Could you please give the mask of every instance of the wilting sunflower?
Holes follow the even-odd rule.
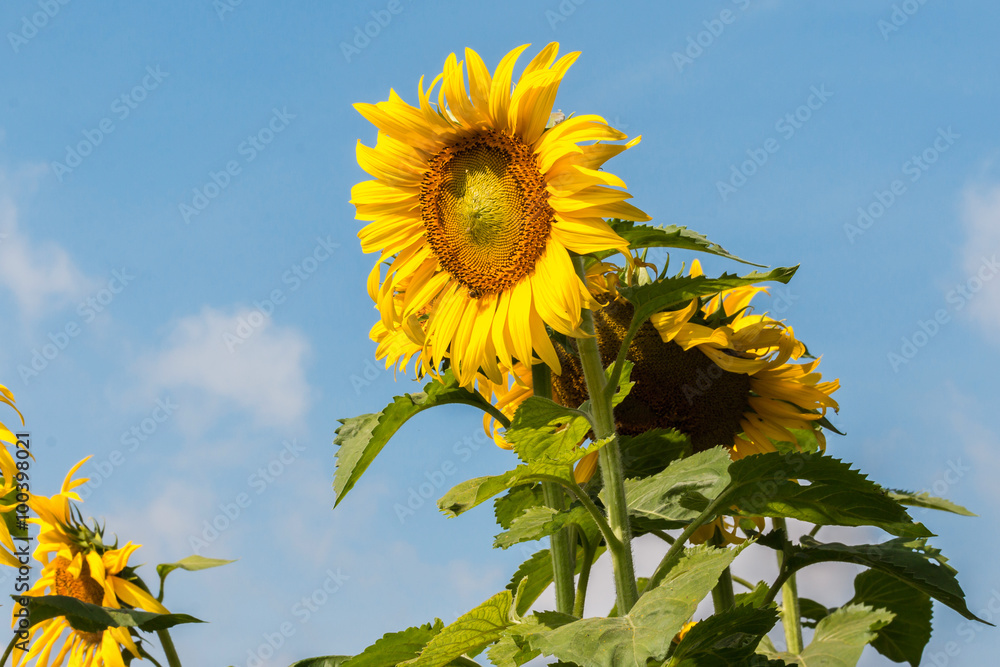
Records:
[[[528,63],[512,90],[514,64],[527,45],[506,54],[492,75],[478,54],[467,48],[463,63],[452,53],[428,89],[420,81],[417,106],[410,106],[392,90],[387,101],[354,106],[379,129],[375,148],[357,143],[358,164],[376,179],[357,184],[351,191],[358,219],[373,221],[359,232],[363,251],[381,253],[367,283],[386,331],[395,331],[416,316],[422,321],[422,344],[434,368],[447,356],[461,384],[470,386],[481,371],[500,382],[498,362],[509,369],[517,359],[527,364],[538,358],[559,371],[559,359],[545,326],[569,336],[581,336],[581,309],[590,302],[590,294],[575,273],[570,254],[626,249],[628,244],[603,221],[606,216],[645,222],[650,217],[626,202],[623,180],[599,168],[609,159],[637,143],[638,137],[625,144],[602,143],[628,139],[596,115],[573,116],[547,129],[557,89],[578,52],[557,59],[558,44],[552,42]],[[430,100],[439,83],[436,105]]]
[[[139,546],[130,542],[120,548],[104,545],[102,531],[95,525],[92,529],[83,524],[69,500],[81,500],[74,489],[88,480],[84,478],[73,480],[73,476],[88,457],[76,465],[67,475],[59,493],[51,497],[32,496],[30,505],[40,518],[30,520],[40,527],[34,558],[44,564],[39,578],[25,596],[62,595],[100,606],[116,608],[135,608],[158,613],[169,612],[140,585],[127,561]],[[65,617],[54,617],[32,627],[28,632],[31,645],[27,651],[14,650],[15,666],[34,660],[37,667],[59,667],[68,656],[70,667],[123,667],[122,650],[126,648],[136,659],[141,655],[127,627],[108,628],[101,632],[86,632],[73,629]]]
[[[625,435],[637,435],[653,429],[674,429],[688,436],[696,452],[720,445],[728,446],[734,459],[775,450],[774,442],[797,443],[793,429],[812,429],[828,408],[839,409],[831,394],[839,388],[839,381],[821,382],[817,359],[794,364],[806,352],[803,344],[796,340],[791,328],[764,315],[750,315],[748,308],[753,297],[767,288],[746,287],[727,290],[708,300],[701,309],[697,298],[680,310],[660,313],[644,323],[630,345],[627,357],[634,365],[630,378],[636,383],[629,394],[615,409],[616,432]],[[612,284],[605,292],[606,305],[594,313],[597,338],[603,362],[607,366],[615,360],[631,320],[633,309],[630,303],[617,296]],[[582,369],[574,350],[557,345],[563,373],[552,376],[553,400],[570,407],[578,407],[587,397]],[[512,415],[520,403],[531,394],[531,373],[523,366],[515,366],[501,384],[482,383],[482,392],[507,414]],[[589,478],[597,464],[592,454],[578,465],[577,480]],[[700,264],[693,262],[691,275],[701,275]],[[815,431],[821,447],[826,447],[823,434]]]

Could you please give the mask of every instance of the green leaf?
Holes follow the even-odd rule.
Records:
[[[520,590],[516,603],[515,612],[520,616],[526,614],[531,606],[553,581],[553,570],[550,549],[545,549],[535,553],[518,567],[506,589],[512,592]],[[525,582],[521,589],[522,581]]]
[[[517,615],[522,616],[527,613],[530,608],[538,598],[551,584],[553,580],[553,572],[550,549],[545,549],[537,552],[521,564],[506,587],[511,592],[518,592],[515,602]],[[575,561],[575,574],[579,574],[582,569],[586,555],[582,547],[578,546]],[[606,549],[604,545],[595,550],[594,560],[600,557]]]
[[[633,222],[616,219],[612,219],[607,222],[619,235],[629,242],[630,249],[653,247],[668,247],[708,253],[754,266],[763,266],[740,258],[730,253],[720,246],[710,241],[704,236],[683,226],[672,225],[656,227],[644,225],[637,225]],[[602,258],[612,255],[617,251],[607,251],[595,254]]]
[[[931,496],[926,492],[913,492],[901,490],[890,490],[888,492],[889,496],[901,504],[949,512],[960,515],[973,517],[978,516],[964,507],[945,499]]]
[[[760,580],[752,590],[741,593],[735,594],[735,605],[741,605],[755,607],[761,607],[766,597],[769,590],[769,586],[767,582]]]
[[[855,594],[851,604],[863,604],[887,610],[895,615],[892,622],[878,630],[878,635],[871,645],[882,654],[895,662],[908,662],[914,667],[919,666],[923,651],[930,639],[932,630],[932,602],[927,594],[906,584],[892,576],[876,570],[867,570],[856,577],[854,582]]]
[[[496,667],[517,667],[539,656],[542,651],[530,648],[527,636],[542,630],[560,627],[576,620],[572,615],[555,612],[542,612],[523,619],[522,623],[512,626],[506,630],[503,636],[488,652],[489,657]]]
[[[506,549],[521,542],[534,541],[553,534],[565,526],[570,524],[581,525],[594,524],[593,517],[581,506],[577,506],[568,511],[560,512],[548,507],[533,507],[528,509],[512,523],[509,530],[496,536],[494,548]]]
[[[798,663],[802,667],[854,667],[860,658],[864,647],[876,637],[876,632],[892,620],[893,614],[881,609],[876,610],[864,605],[851,605],[838,609],[820,621],[816,629],[812,642],[798,655],[784,652],[778,653],[766,648],[757,650],[770,658]]]
[[[651,476],[664,470],[670,463],[691,453],[692,448],[689,437],[675,430],[655,429],[634,437],[619,436],[624,476],[627,479],[636,479]]]
[[[504,436],[505,440],[512,445],[519,458],[526,463],[540,460],[545,461],[564,461],[572,458],[578,446],[591,427],[584,412],[564,407],[549,399],[533,396],[525,400],[518,408]]]
[[[446,493],[438,502],[438,506],[446,515],[454,517],[515,486],[545,481],[550,481],[569,485],[573,483],[573,475],[572,464],[607,444],[612,439],[606,439],[591,444],[586,447],[563,448],[543,453],[539,449],[532,452],[539,457],[528,464],[519,466],[500,475],[475,478],[458,484]]]
[[[336,453],[337,463],[334,482],[336,496],[335,507],[340,503],[394,434],[406,421],[423,410],[439,405],[452,404],[464,404],[476,407],[488,413],[504,425],[508,424],[508,419],[478,393],[460,387],[449,369],[442,377],[442,381],[433,380],[424,387],[424,392],[397,397],[382,412],[340,420],[342,425],[337,429],[334,443],[340,447]]]
[[[802,597],[799,601],[800,611],[800,615],[803,627],[814,628],[817,626],[818,622],[830,614],[832,610],[812,599]]]
[[[768,633],[778,620],[778,613],[774,607],[760,608],[739,605],[699,622],[688,631],[671,656],[671,664],[693,659],[699,667],[727,667],[740,664],[752,657],[762,637]]]
[[[165,614],[136,610],[108,608],[88,603],[69,596],[51,595],[47,596],[32,597],[29,612],[29,627],[49,619],[60,616],[65,617],[72,627],[81,632],[99,633],[110,627],[134,627],[147,632],[153,632],[186,623],[202,623],[203,621],[186,614]]]
[[[733,463],[728,470],[732,480],[726,497],[746,515],[793,518],[819,525],[876,526],[898,536],[924,537],[932,534],[921,524],[915,523],[902,506],[890,497],[876,484],[847,464],[835,458],[809,453],[770,453],[747,457]]]
[[[505,530],[510,528],[513,521],[527,509],[533,507],[544,506],[545,502],[540,485],[523,485],[511,489],[508,493],[494,501],[494,511],[498,525]]]
[[[967,607],[964,593],[957,580],[955,569],[947,564],[947,559],[936,549],[927,544],[925,539],[909,540],[905,538],[897,538],[881,544],[848,546],[840,543],[821,543],[805,535],[800,541],[802,548],[796,549],[789,558],[788,565],[794,571],[815,563],[833,561],[855,563],[883,572],[896,578],[940,601],[968,619],[986,622],[974,615]]]
[[[358,655],[343,663],[343,667],[394,667],[401,662],[415,658],[433,638],[443,630],[444,624],[440,619],[436,619],[434,623],[406,629],[402,631],[386,634]]]
[[[689,301],[695,297],[711,295],[728,289],[770,281],[786,283],[790,280],[796,271],[797,267],[786,268],[782,267],[766,273],[754,272],[742,277],[731,274],[724,274],[718,278],[682,276],[664,278],[651,284],[621,288],[620,294],[635,306],[633,322],[643,322],[656,313],[678,304]]]
[[[489,648],[488,656],[495,667],[518,667],[530,661],[540,655],[540,651],[530,649],[523,640],[519,641],[513,635],[504,635],[498,642]]]
[[[664,660],[676,634],[694,613],[699,603],[716,584],[722,571],[731,563],[738,550],[692,547],[656,588],[645,593],[626,616],[611,618],[589,618],[575,621],[552,630],[540,630],[526,634],[530,646],[546,655],[556,655],[560,660],[573,662],[583,667],[646,667],[647,659]]]
[[[504,590],[460,617],[431,639],[417,658],[401,663],[413,667],[443,667],[463,654],[481,649],[499,639],[504,629],[513,624],[511,617],[512,593],[508,590]]]
[[[305,659],[292,664],[290,667],[340,667],[352,659],[352,656],[324,656]]]
[[[660,473],[641,480],[626,480],[625,487],[627,502],[630,513],[651,518],[675,521],[690,521],[697,517],[726,487],[730,480],[728,469],[732,461],[725,447],[716,447],[673,462]]]
[[[166,563],[157,565],[156,570],[160,578],[160,587],[158,600],[162,601],[164,584],[166,577],[173,571],[177,569],[183,569],[189,571],[197,571],[221,566],[237,561],[233,560],[214,559],[196,555],[192,555],[173,563]]]

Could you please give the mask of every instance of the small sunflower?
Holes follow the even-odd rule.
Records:
[[[792,429],[812,429],[828,408],[839,409],[831,394],[839,388],[839,381],[823,382],[817,370],[819,359],[794,364],[807,351],[788,326],[765,316],[749,314],[750,300],[767,288],[746,287],[727,290],[709,299],[701,309],[697,298],[680,310],[660,313],[644,323],[630,345],[626,356],[634,364],[630,380],[636,382],[628,396],[615,409],[616,430],[622,435],[637,435],[653,429],[674,429],[688,436],[696,452],[720,445],[728,446],[734,459],[775,450],[774,441],[797,443]],[[594,313],[596,334],[604,365],[613,363],[632,319],[632,305],[616,295],[615,282],[601,282],[607,304]],[[571,408],[580,405],[587,397],[582,369],[574,350],[557,345],[563,373],[552,376],[553,399]],[[517,364],[508,372],[506,381],[498,384],[482,381],[480,391],[511,417],[519,404],[532,394],[530,369]],[[576,479],[589,479],[596,467],[596,456],[592,454],[578,464]],[[692,264],[692,275],[701,275],[700,263]],[[821,447],[826,447],[822,432],[815,431]],[[493,436],[501,447],[507,444],[499,436]],[[488,432],[494,427],[487,416]]]
[[[30,505],[40,518],[30,520],[40,527],[34,558],[44,564],[39,578],[25,596],[64,595],[92,604],[115,608],[133,608],[160,613],[169,613],[144,587],[137,584],[128,560],[139,546],[130,542],[120,548],[105,545],[99,527],[89,528],[80,521],[69,501],[81,499],[74,489],[88,480],[84,478],[73,480],[73,476],[88,458],[79,462],[67,475],[60,492],[52,497],[32,496]],[[123,667],[122,650],[126,650],[136,659],[141,655],[127,627],[108,628],[101,632],[86,632],[74,629],[64,617],[55,617],[34,625],[29,631],[30,648],[26,651],[14,650],[14,664],[20,666],[33,659],[38,667],[59,667],[68,658],[70,667]]]
[[[528,63],[512,91],[513,69],[526,44],[505,55],[492,75],[478,54],[467,48],[463,63],[451,54],[427,91],[421,78],[418,106],[410,106],[392,90],[387,102],[354,105],[379,130],[374,148],[357,143],[358,164],[376,179],[357,184],[351,191],[358,219],[372,222],[359,232],[363,251],[381,253],[367,284],[387,333],[417,318],[422,321],[422,345],[433,368],[447,356],[462,386],[470,386],[481,371],[499,383],[499,364],[509,368],[518,360],[530,364],[537,358],[559,371],[559,359],[545,326],[569,336],[580,336],[581,310],[592,298],[575,273],[570,254],[610,250],[627,251],[628,244],[602,220],[607,216],[645,222],[650,217],[627,202],[622,179],[599,169],[607,160],[639,142],[607,144],[628,139],[595,114],[571,117],[547,129],[558,85],[579,54],[574,52],[557,60],[558,44],[552,42]],[[434,89],[440,83],[436,104],[430,102]]]
[[[8,503],[0,502],[0,514],[14,512],[19,504],[16,500],[18,475],[17,466],[11,453],[3,443],[9,444],[13,447],[18,447],[18,437],[0,420],[0,476],[0,499],[6,499]],[[13,554],[15,547],[7,521],[0,517],[0,552],[0,564],[18,567],[22,564]],[[0,385],[0,404],[6,404],[17,413],[23,426],[24,418],[16,406],[13,393],[4,385]]]

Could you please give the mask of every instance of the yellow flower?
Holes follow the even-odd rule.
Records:
[[[74,518],[70,500],[81,500],[74,489],[88,480],[71,478],[87,459],[83,459],[68,473],[59,493],[51,497],[31,496],[30,505],[40,518],[30,520],[40,526],[38,545],[33,556],[43,564],[40,578],[25,595],[31,596],[54,595],[69,596],[88,603],[113,608],[135,608],[158,613],[169,612],[142,587],[136,584],[127,561],[139,546],[130,542],[118,549],[104,545],[99,531],[89,529]],[[138,659],[140,653],[127,627],[108,628],[101,632],[86,632],[73,629],[65,617],[60,616],[38,623],[29,630],[30,648],[26,651],[14,650],[14,664],[20,666],[32,660],[37,667],[59,667],[68,658],[69,667],[118,667],[124,664],[121,655],[123,647]]]
[[[630,346],[626,357],[634,364],[631,376],[636,385],[614,412],[618,434],[637,435],[656,428],[674,429],[688,436],[697,452],[719,445],[729,446],[733,458],[776,450],[772,441],[797,443],[791,429],[812,429],[828,408],[839,408],[831,394],[839,388],[839,381],[821,382],[818,359],[794,364],[805,352],[805,346],[795,339],[792,328],[765,316],[748,314],[751,299],[766,288],[748,287],[727,290],[712,298],[699,310],[697,298],[681,310],[659,313],[643,324]],[[610,297],[608,304],[593,314],[602,360],[607,366],[614,362],[631,320],[633,308],[626,300],[615,297],[614,281],[601,283]],[[531,373],[524,365],[514,365],[503,383],[480,382],[480,391],[509,417],[532,392]],[[569,407],[578,407],[587,397],[582,370],[574,351],[557,346],[563,373],[552,377],[553,399]],[[576,471],[577,481],[589,479],[596,467],[596,453],[580,461]],[[693,262],[692,275],[701,275],[700,264]],[[815,432],[822,448],[826,441],[820,431]],[[708,324],[721,318],[728,324]],[[494,436],[500,446],[506,446],[501,437]],[[487,416],[488,431],[494,427]]]
[[[0,497],[10,502],[6,503],[0,502],[0,514],[15,512],[18,504],[16,499],[17,491],[17,477],[18,471],[13,456],[3,443],[7,443],[16,448],[18,440],[17,436],[0,420],[0,473],[3,477],[0,481]],[[0,517],[0,551],[0,564],[17,567],[21,564],[13,554],[15,547],[7,521]],[[0,385],[0,404],[6,404],[17,413],[22,425],[24,424],[23,416],[16,407],[13,393],[5,385]]]
[[[492,75],[478,54],[467,48],[464,63],[451,54],[427,91],[420,80],[418,106],[410,106],[392,90],[387,101],[354,106],[379,129],[375,148],[357,143],[358,164],[376,179],[358,183],[351,191],[359,220],[373,221],[359,232],[363,251],[381,253],[368,281],[368,291],[379,309],[383,331],[414,330],[414,318],[420,320],[418,339],[432,368],[448,357],[462,386],[471,386],[479,372],[500,383],[500,364],[509,369],[517,360],[530,364],[537,358],[559,371],[559,360],[545,326],[569,336],[580,336],[581,309],[592,301],[589,293],[575,273],[569,252],[626,251],[628,244],[603,221],[604,216],[646,221],[646,214],[627,203],[623,180],[599,168],[610,158],[638,143],[606,144],[628,138],[595,115],[574,116],[546,130],[558,86],[578,52],[557,59],[558,44],[551,43],[529,62],[512,90],[513,68],[527,44],[507,54]],[[434,88],[440,84],[435,105],[431,100]]]

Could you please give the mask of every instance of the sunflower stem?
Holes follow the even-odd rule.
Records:
[[[716,615],[735,607],[735,596],[731,569],[728,567],[723,570],[717,583],[712,592],[713,605]],[[725,547],[725,541],[717,527],[710,542],[713,546],[720,547]]]
[[[786,641],[787,651],[795,655],[799,654],[802,650],[803,644],[800,607],[796,579],[794,572],[788,573],[782,586],[782,604],[781,615]],[[777,554],[780,569],[783,573],[786,569],[785,565],[789,545],[787,527],[785,519],[780,517],[772,519],[775,530],[782,531],[785,537],[785,549]]]
[[[7,660],[11,654],[19,638],[19,635],[16,631],[15,633],[3,654],[0,658],[0,667],[6,665]]]
[[[712,591],[712,595],[715,612],[718,614],[728,610],[735,606],[735,596],[733,584],[733,580],[730,568],[726,567],[723,571],[718,582]]]
[[[168,631],[164,629],[156,632],[158,638],[167,660],[170,667],[183,667]]]
[[[583,618],[587,589],[596,549],[596,544],[581,533],[580,537],[583,544],[583,558],[576,596],[574,603],[573,615],[579,618]]]
[[[698,517],[688,524],[669,549],[649,580],[645,590],[650,591],[659,584],[684,554],[684,546],[697,529],[712,519],[718,511],[728,503],[731,494],[724,492],[709,504]]]
[[[611,397],[606,391],[607,381],[596,338],[592,311],[583,309],[581,328],[587,336],[576,340],[590,401],[595,440],[610,438],[610,442],[598,451],[603,484],[606,491],[606,504],[609,524],[618,544],[609,543],[615,578],[617,607],[621,615],[627,615],[638,599],[631,543],[631,533],[624,487],[623,469],[619,444],[616,436]],[[573,260],[576,271],[581,280],[586,281],[584,259],[575,255]]]
[[[550,539],[550,548],[553,570],[553,579],[555,586],[557,611],[568,614],[573,613],[575,593],[574,573],[575,569],[571,528],[567,526],[557,531]],[[535,364],[532,368],[533,395],[552,400],[550,369],[546,364]],[[565,493],[560,485],[553,482],[542,482],[543,497],[546,505],[557,512],[565,511]]]

